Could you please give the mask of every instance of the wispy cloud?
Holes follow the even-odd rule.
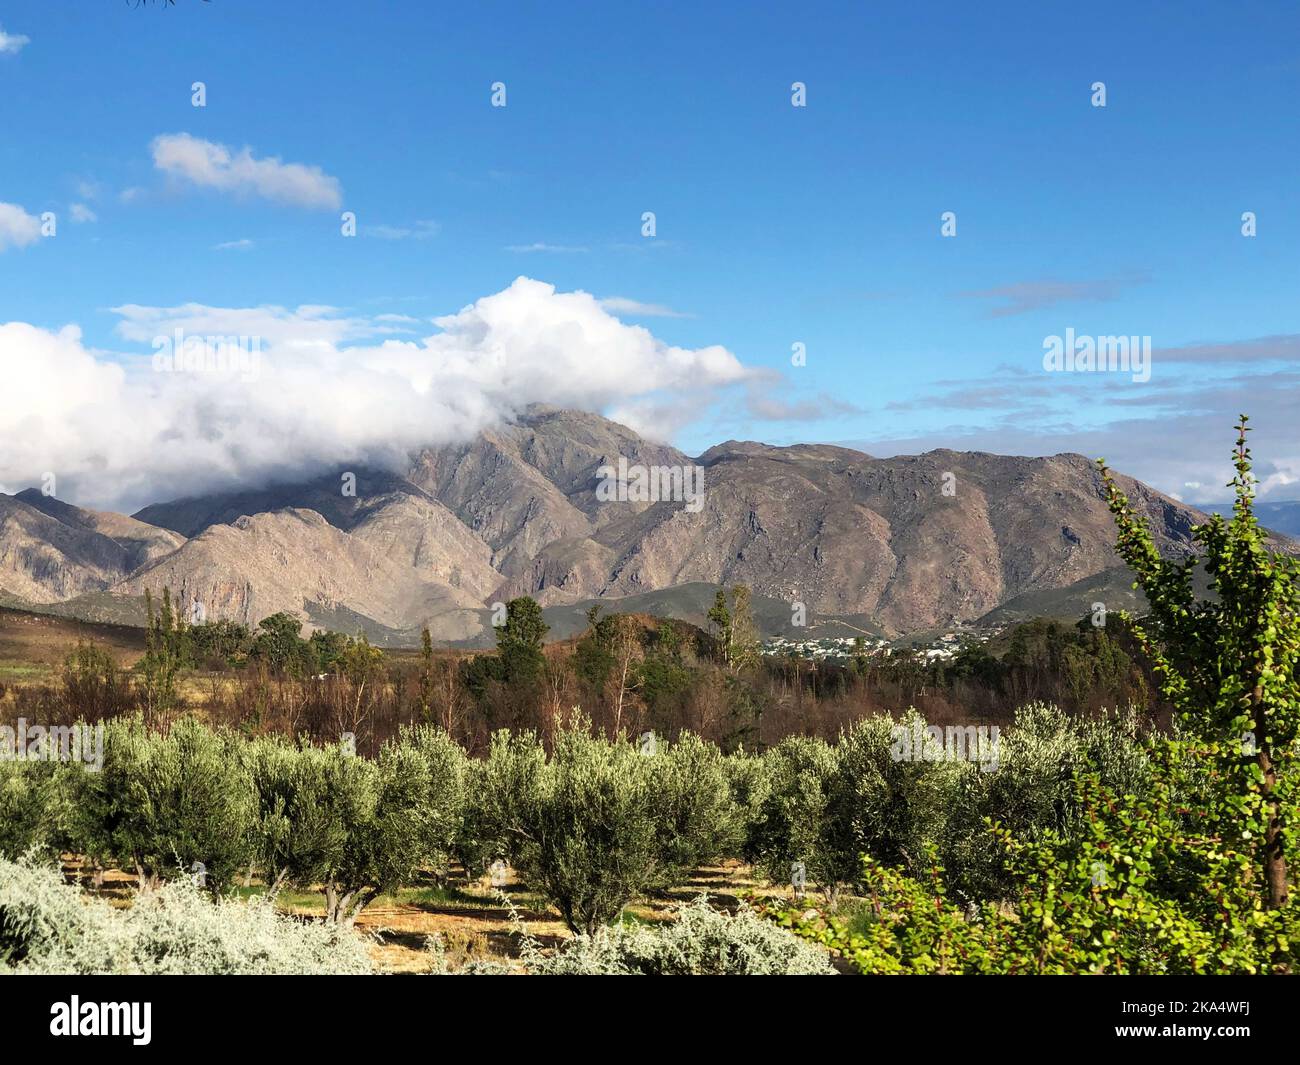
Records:
[[[0,27],[0,55],[9,55],[16,54],[30,42],[30,38],[24,35],[8,34]]]
[[[1226,363],[1282,361],[1300,362],[1300,334],[1283,334],[1238,341],[1201,343],[1172,348],[1160,348],[1153,352],[1153,362],[1206,363]]]
[[[0,252],[9,247],[24,247],[38,240],[41,235],[41,221],[16,204],[0,203]]]
[[[377,224],[362,227],[362,232],[366,235],[388,240],[422,240],[434,238],[440,231],[441,225],[435,220],[418,220],[411,225],[401,225]]]
[[[247,237],[235,240],[229,241],[219,243],[213,246],[213,250],[250,250],[255,246],[255,242]]]
[[[1116,299],[1128,288],[1146,282],[1148,278],[1141,276],[1123,278],[1103,279],[1085,281],[1066,281],[1047,279],[1019,282],[983,290],[969,291],[959,294],[965,298],[998,301],[1000,305],[989,310],[989,316],[995,318],[1019,315],[1068,303],[1089,302],[1106,302]]]
[[[186,133],[160,135],[153,140],[151,148],[155,167],[172,177],[199,187],[245,195],[253,195],[272,201],[308,208],[338,208],[342,202],[341,186],[337,179],[324,173],[319,167],[296,163],[286,163],[275,157],[256,158],[248,146],[236,151],[224,145],[194,137]]]
[[[98,218],[95,212],[86,205],[82,203],[72,203],[69,208],[69,214],[73,223],[85,223],[96,222]]]
[[[507,251],[520,254],[541,253],[572,254],[589,252],[589,248],[584,246],[574,246],[553,244],[542,242],[536,242],[531,244],[519,245],[510,245],[506,247]]]
[[[1151,380],[1136,386],[1126,374],[1044,374],[1023,368],[1003,367],[988,376],[961,381],[936,381],[921,396],[885,405],[884,411],[930,414],[924,429],[847,443],[879,456],[939,448],[1031,455],[1077,452],[1091,458],[1105,456],[1119,469],[1192,504],[1222,501],[1230,496],[1232,426],[1241,411],[1251,414],[1256,465],[1263,497],[1294,498],[1300,481],[1300,420],[1293,415],[1300,401],[1300,367],[1294,337],[1265,337],[1218,344],[1194,345],[1152,353],[1156,369]],[[1159,364],[1181,360],[1185,364],[1176,372],[1161,375]]]
[[[602,308],[615,314],[633,317],[691,318],[695,315],[677,311],[665,305],[644,302],[628,298],[615,296],[604,298],[599,301]]]
[[[864,413],[860,407],[824,393],[802,399],[794,399],[787,396],[774,394],[775,382],[767,382],[748,385],[746,392],[744,410],[749,417],[763,421],[788,421],[809,422],[820,421]]]

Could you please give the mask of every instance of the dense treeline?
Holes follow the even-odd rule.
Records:
[[[16,687],[4,705],[8,717],[57,723],[141,712],[148,724],[161,725],[190,711],[248,734],[306,735],[326,743],[350,732],[360,750],[372,755],[404,726],[435,723],[474,754],[482,754],[498,728],[532,729],[550,746],[560,718],[578,704],[607,736],[648,732],[671,738],[687,730],[729,751],[764,749],[793,734],[832,738],[858,719],[914,707],[932,724],[1009,724],[1013,706],[1049,701],[1078,716],[1095,717],[1120,706],[1143,706],[1146,717],[1165,724],[1169,715],[1152,696],[1152,671],[1126,622],[1113,614],[1102,628],[1043,620],[1020,625],[990,646],[971,640],[950,660],[929,660],[913,649],[856,653],[837,661],[760,656],[747,613],[745,588],[719,595],[707,633],[683,622],[590,610],[587,630],[577,639],[548,644],[541,609],[528,597],[509,602],[494,653],[435,650],[426,632],[421,652],[383,652],[365,639],[319,629],[305,639],[299,619],[281,613],[262,620],[255,631],[227,620],[188,624],[164,588],[159,609],[151,609],[145,656],[127,673],[94,646],[82,646],[70,655],[57,685]]]

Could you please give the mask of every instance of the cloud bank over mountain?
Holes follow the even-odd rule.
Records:
[[[674,412],[695,411],[730,385],[753,389],[766,378],[720,345],[689,349],[668,344],[642,326],[623,323],[588,292],[558,292],[549,284],[521,276],[505,289],[433,321],[423,337],[420,323],[353,316],[328,306],[221,308],[192,304],[169,308],[130,305],[114,308],[125,352],[89,349],[76,325],[50,330],[22,322],[0,323],[0,369],[7,383],[8,401],[0,410],[0,485],[12,492],[54,473],[60,496],[91,506],[130,508],[158,498],[308,474],[351,461],[401,468],[411,448],[462,441],[535,403],[614,412],[638,430],[662,439],[676,428]]]

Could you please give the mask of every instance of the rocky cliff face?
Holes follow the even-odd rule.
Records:
[[[693,459],[594,414],[539,408],[466,444],[420,451],[402,473],[358,469],[353,492],[340,472],[305,482],[154,504],[131,517],[87,511],[30,492],[0,499],[0,591],[33,602],[61,600],[100,590],[131,596],[169,585],[175,595],[202,600],[209,614],[253,622],[280,609],[311,617],[354,617],[405,632],[429,622],[449,640],[480,633],[490,603],[528,593],[547,606],[655,592],[691,584],[748,584],[760,595],[785,603],[802,602],[814,616],[864,616],[895,633],[972,620],[1024,596],[1078,585],[1119,565],[1100,480],[1090,461],[1079,455],[1027,458],[945,451],[885,459],[830,445],[779,447],[730,440]],[[602,470],[621,462],[630,470],[700,471],[699,498],[612,498],[601,490]],[[1148,519],[1162,551],[1186,554],[1199,513],[1134,481],[1121,478],[1125,491]]]

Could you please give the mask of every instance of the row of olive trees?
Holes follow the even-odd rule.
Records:
[[[689,735],[648,755],[630,743],[594,737],[581,719],[562,732],[549,759],[535,735],[499,733],[486,760],[474,761],[442,731],[426,726],[405,729],[372,759],[356,756],[347,746],[300,747],[274,737],[250,740],[185,719],[162,735],[135,718],[106,724],[102,770],[91,771],[76,763],[25,761],[0,763],[0,851],[15,856],[34,846],[83,854],[100,866],[133,869],[146,889],[167,876],[200,874],[217,891],[255,867],[270,887],[322,885],[329,920],[349,925],[374,897],[414,881],[419,870],[445,871],[455,858],[473,875],[499,858],[510,862],[558,907],[572,928],[590,931],[611,919],[636,894],[671,883],[689,868],[732,850],[736,823],[720,750]]]
[[[896,723],[885,716],[866,720],[846,731],[835,745],[804,737],[787,739],[762,755],[723,755],[716,746],[687,734],[671,745],[609,741],[577,717],[560,731],[549,756],[535,733],[497,733],[485,758],[472,759],[442,731],[426,726],[405,729],[369,760],[343,746],[303,747],[272,736],[250,740],[186,720],[161,735],[135,719],[107,724],[102,771],[41,761],[0,763],[0,851],[15,856],[33,845],[84,854],[101,867],[131,868],[145,888],[168,876],[200,872],[215,891],[256,870],[270,888],[322,886],[328,919],[348,925],[374,897],[415,881],[421,869],[442,876],[457,860],[474,877],[502,859],[556,906],[571,929],[590,932],[611,920],[636,896],[681,883],[692,869],[722,857],[739,857],[756,864],[771,881],[816,884],[830,897],[860,879],[860,856],[918,871],[937,850],[960,897],[997,898],[1008,889],[1000,853],[983,822],[990,817],[1022,838],[1072,828],[1075,783],[1089,767],[1123,792],[1139,785],[1147,768],[1129,722],[1074,723],[1054,707],[1028,707],[996,746],[997,764],[898,756]]]
[[[899,727],[910,734],[924,724],[914,712],[898,723],[884,716],[865,719],[844,731],[835,745],[810,737],[787,738],[758,758],[734,757],[728,760],[732,790],[743,811],[742,857],[758,866],[772,882],[799,880],[819,887],[831,902],[844,887],[860,883],[863,855],[919,876],[938,858],[954,896],[970,902],[1002,899],[1013,889],[1005,852],[988,826],[992,821],[1021,840],[1034,840],[1050,830],[1070,834],[1082,830],[1076,795],[1078,781],[1094,773],[1121,792],[1141,788],[1151,774],[1139,739],[1136,713],[1089,721],[1071,718],[1052,705],[1032,704],[1017,711],[1015,726],[985,738],[985,746],[962,757],[924,757],[898,748]]]

